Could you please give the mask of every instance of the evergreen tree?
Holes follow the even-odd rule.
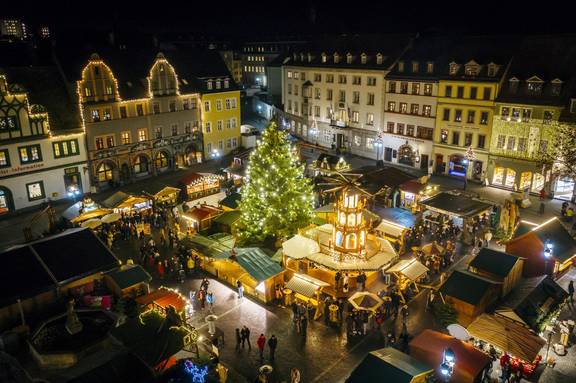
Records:
[[[286,237],[297,232],[297,229],[307,226],[312,218],[312,205],[313,201],[312,186],[309,179],[304,176],[304,169],[292,149],[285,132],[280,131],[273,121],[265,130],[261,139],[251,155],[247,171],[247,179],[241,190],[242,198],[239,208],[242,213],[238,232],[241,240],[254,241],[261,241],[270,236],[278,238]]]

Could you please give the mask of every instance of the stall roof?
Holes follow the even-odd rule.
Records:
[[[413,339],[409,344],[412,356],[419,360],[432,366],[440,366],[443,359],[443,353],[446,348],[451,348],[454,352],[458,364],[454,371],[452,381],[462,383],[468,382],[472,383],[487,365],[491,363],[491,359],[488,355],[469,344],[448,335],[432,330],[426,329]]]
[[[405,209],[399,208],[381,208],[377,207],[373,210],[381,219],[392,222],[398,225],[400,225],[406,228],[410,228],[413,227],[416,221],[417,217],[409,211]]]
[[[214,219],[214,223],[221,224],[229,226],[231,226],[238,221],[241,217],[241,212],[237,210],[233,210],[235,211],[231,211],[225,212]]]
[[[390,268],[386,272],[398,272],[413,281],[416,280],[430,270],[420,262],[414,258],[412,259],[402,259],[400,260]]]
[[[400,185],[399,184],[399,189],[405,192],[408,192],[414,194],[418,194],[427,187],[427,185],[417,181],[407,181],[409,182],[405,182]]]
[[[211,173],[191,173],[187,175],[186,175],[181,178],[180,177],[179,183],[185,185],[189,185],[193,183],[198,182],[202,179],[207,177],[210,178],[218,178],[222,179],[224,177]]]
[[[219,202],[219,205],[224,206],[231,209],[236,209],[238,208],[238,204],[241,200],[241,194],[236,192],[234,192],[227,196]]]
[[[188,217],[192,218],[200,222],[213,216],[221,214],[222,210],[216,207],[208,205],[203,204],[194,206],[183,214]]]
[[[481,271],[487,272],[502,277],[506,277],[520,258],[516,256],[487,248],[482,248],[474,259],[470,262],[469,266],[473,267]]]
[[[321,253],[315,253],[305,257],[309,260],[324,266],[331,270],[364,271],[378,271],[384,267],[386,267],[396,258],[396,254],[393,252],[379,252],[366,260],[361,259],[346,261],[348,262],[338,262],[332,255]]]
[[[540,276],[532,278],[525,278],[516,286],[495,311],[502,315],[511,317],[511,319],[522,321],[532,329],[537,332],[541,330],[539,326],[541,320],[547,313],[552,312],[567,298],[568,294],[553,280],[547,276]],[[509,316],[511,310],[515,315]]]
[[[314,297],[317,290],[324,286],[328,286],[329,284],[317,279],[310,277],[310,276],[298,274],[296,273],[287,283],[284,287],[290,289],[293,291],[307,297]]]
[[[219,233],[223,235],[219,235],[205,236],[197,233],[189,237],[184,238],[181,243],[190,247],[199,252],[205,256],[216,259],[225,259],[229,257],[230,250],[234,247],[235,241],[234,237],[227,234]]]
[[[108,214],[112,212],[112,209],[98,208],[84,213],[81,215],[71,219],[72,224],[73,223],[80,223],[90,219],[97,218],[101,217]]]
[[[180,193],[181,189],[172,186],[168,186],[161,184],[153,183],[149,183],[144,186],[143,194],[144,193],[153,196],[158,197],[163,195],[167,195],[176,193]]]
[[[165,308],[169,306],[173,306],[178,312],[182,311],[185,307],[187,303],[185,299],[179,294],[174,291],[168,289],[161,286],[160,288],[148,294],[138,297],[135,299],[138,305],[142,306],[146,306],[153,303]]]
[[[528,231],[513,237],[508,243],[514,243],[530,237],[531,235],[535,235],[543,245],[548,239],[554,246],[552,253],[553,257],[561,262],[568,260],[576,255],[576,241],[558,218],[555,217],[537,226],[533,227]]]
[[[121,290],[136,285],[140,283],[149,283],[152,279],[151,275],[139,265],[132,265],[132,266],[112,271],[107,274]]]
[[[282,272],[283,270],[279,264],[271,260],[271,259],[261,248],[240,248],[235,250],[237,254],[236,261],[252,278],[258,282],[264,281]]]
[[[131,209],[134,205],[143,203],[150,202],[150,199],[148,198],[143,197],[139,196],[130,196],[115,206],[116,208],[121,209]]]
[[[387,381],[397,383],[408,383],[412,382],[414,378],[424,375],[432,373],[434,370],[427,365],[406,354],[391,347],[388,347],[370,352],[354,370],[346,381],[346,383],[361,383]]]
[[[514,232],[512,238],[520,237],[522,235],[527,233],[531,231],[538,226],[537,224],[523,220],[521,220],[516,227]]]
[[[304,258],[312,254],[320,252],[320,247],[317,241],[311,239],[303,236],[299,234],[297,234],[282,244],[283,251],[285,255],[291,258],[298,259]]]
[[[442,294],[455,298],[472,305],[477,305],[487,293],[491,293],[490,289],[491,285],[495,285],[497,283],[468,272],[460,271],[454,271],[439,289]]]
[[[107,208],[113,208],[117,207],[120,203],[124,201],[130,197],[130,195],[126,193],[121,191],[117,191],[103,201],[102,201],[101,205]]]
[[[377,168],[373,166],[367,166],[359,169],[355,169],[354,172],[363,174],[363,176],[360,180],[363,188],[370,193],[373,194],[380,192],[384,188],[395,188],[404,183],[411,180],[417,179],[418,177],[393,167],[389,167]]]
[[[467,330],[472,337],[479,339],[491,344],[504,351],[527,362],[532,362],[545,344],[545,340],[524,326],[503,317],[495,315],[482,314],[477,318],[468,326]]]
[[[461,217],[468,217],[476,215],[492,208],[492,204],[476,200],[463,195],[458,195],[446,192],[442,192],[421,202],[421,204],[430,210],[449,215],[453,215]]]
[[[119,261],[91,230],[82,228],[68,230],[59,234],[20,246],[14,247],[0,254],[3,266],[0,270],[0,302],[7,304],[14,303],[17,298],[27,298],[43,292],[99,272],[111,270],[118,266]]]

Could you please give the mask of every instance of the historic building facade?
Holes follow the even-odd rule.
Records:
[[[382,138],[383,143],[378,154],[380,159],[389,162],[415,167],[427,172],[431,169],[433,150],[433,135],[436,119],[438,89],[437,64],[431,59],[425,59],[417,55],[409,54],[400,59],[386,78],[385,108]]]
[[[86,131],[86,139],[93,185],[99,188],[105,188],[111,183],[126,183],[139,178],[150,176],[173,169],[177,166],[184,166],[203,161],[202,134],[200,128],[201,117],[200,104],[200,95],[192,86],[193,79],[179,78],[175,69],[164,55],[160,53],[152,63],[147,76],[139,84],[116,77],[112,69],[97,54],[93,54],[82,70],[81,78],[77,83],[77,91],[81,106],[81,112]],[[126,94],[137,94],[133,99],[122,94],[119,83]],[[141,94],[132,90],[143,83]]]
[[[80,198],[83,193],[89,191],[89,180],[83,130],[75,104],[68,99],[65,87],[56,68],[40,67],[42,68],[23,67],[0,69],[0,216],[12,213],[17,210],[34,207],[50,200],[71,199]]]
[[[447,66],[447,72],[441,76],[439,82],[438,99],[434,137],[434,173],[468,178],[475,181],[484,181],[486,177],[491,136],[491,131],[495,100],[500,90],[500,86],[509,64],[509,59],[498,62],[487,61],[477,62],[472,56],[464,61],[450,61]]]
[[[407,39],[402,42],[396,41],[395,48],[389,48],[389,52],[373,51],[361,51],[311,52],[293,53],[286,58],[282,67],[283,85],[282,103],[284,111],[283,126],[310,143],[337,150],[372,158],[377,158],[377,148],[376,141],[383,127],[385,98],[385,77],[407,44]]]

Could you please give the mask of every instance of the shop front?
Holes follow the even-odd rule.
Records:
[[[14,206],[12,194],[10,190],[8,188],[0,186],[0,216],[4,215],[13,211],[14,210]]]
[[[545,187],[546,175],[542,173],[542,168],[537,166],[535,162],[498,157],[491,157],[488,170],[488,179],[490,186],[518,191],[529,191],[530,193],[537,194]],[[573,188],[571,189],[570,194],[571,196]]]
[[[67,193],[68,197],[75,198],[80,198],[83,192],[82,187],[81,175],[79,171],[78,167],[73,167],[69,168],[64,168],[64,179],[65,189]]]
[[[434,168],[436,174],[445,174],[456,177],[465,177],[467,174],[467,179],[478,182],[482,182],[486,176],[486,172],[488,163],[488,155],[484,151],[480,152],[479,150],[474,151],[468,150],[473,159],[467,158],[467,153],[466,151],[455,153],[453,148],[444,147],[437,145],[434,150],[435,161]]]

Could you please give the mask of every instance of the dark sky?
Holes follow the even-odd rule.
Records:
[[[0,12],[22,17],[32,22],[48,22],[53,25],[62,26],[106,27],[115,21],[120,24],[152,29],[171,30],[211,34],[215,33],[254,37],[279,33],[298,34],[310,32],[319,33],[329,33],[435,31],[456,31],[482,33],[502,32],[521,33],[576,32],[575,6],[573,1],[548,0],[544,2],[495,0],[458,1],[427,0],[350,0],[345,3],[338,0],[322,1],[274,0],[266,2],[258,0],[239,0],[232,2],[220,0],[142,0],[138,1],[104,0],[48,0],[40,1],[30,0],[26,1],[12,1]]]

